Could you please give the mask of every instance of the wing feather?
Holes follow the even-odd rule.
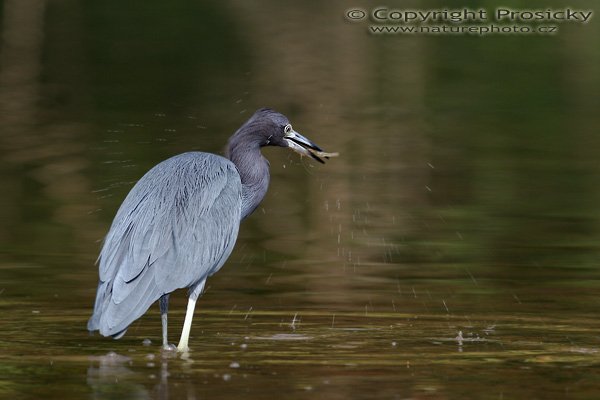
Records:
[[[181,154],[165,161],[150,170],[131,190],[117,213],[100,254],[99,261],[100,280],[94,313],[88,325],[89,330],[99,329],[103,335],[117,335],[138,318],[161,296],[179,288],[189,287],[205,279],[221,267],[232,251],[238,234],[242,201],[240,177],[234,165],[227,159],[211,154],[194,152]]]

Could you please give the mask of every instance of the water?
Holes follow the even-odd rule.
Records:
[[[4,1],[2,11],[0,177],[0,398],[282,398],[491,398],[596,398],[600,393],[600,341],[597,318],[600,286],[600,168],[598,161],[600,26],[594,18],[586,26],[563,25],[555,36],[425,37],[372,36],[365,33],[365,25],[344,21],[345,2],[309,3],[292,8],[273,2],[146,3],[142,4]],[[185,358],[160,352],[160,319],[156,305],[118,341],[88,335],[85,326],[92,307],[97,279],[96,259],[101,240],[126,193],[145,171],[165,158],[189,150],[220,152],[229,135],[257,108],[268,105],[290,116],[296,130],[341,156],[322,166],[281,149],[264,150],[271,163],[271,187],[263,204],[242,226],[236,249],[222,271],[209,280],[192,328],[191,353]],[[185,291],[172,295],[169,340],[177,341],[184,315]],[[12,34],[23,39],[19,48],[10,45]],[[446,6],[413,2],[415,8]]]

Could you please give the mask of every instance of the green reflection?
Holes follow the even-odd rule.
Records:
[[[586,25],[561,24],[558,35],[547,37],[370,36],[363,22],[348,23],[342,16],[349,6],[372,8],[371,2],[308,2],[293,6],[276,2],[58,2],[2,1],[0,65],[0,182],[0,398],[139,398],[266,397],[307,398],[595,398],[599,394],[597,319],[599,218],[598,161],[600,35],[596,16]],[[192,330],[193,353],[188,361],[158,353],[160,326],[157,306],[137,322],[120,342],[86,335],[85,324],[92,307],[97,272],[94,263],[101,240],[124,196],[139,177],[160,160],[188,150],[220,152],[230,134],[258,107],[270,106],[284,112],[301,132],[342,155],[323,167],[284,152],[264,151],[271,163],[272,186],[262,206],[243,225],[236,250],[222,271],[210,280]],[[171,334],[181,328],[185,303],[183,291],[173,296]],[[391,2],[389,7],[464,7],[461,2]],[[499,3],[481,0],[476,6],[493,8]],[[581,0],[570,7],[589,8],[594,4]],[[20,37],[21,48],[12,46],[9,37]],[[542,7],[565,7],[555,0]],[[519,1],[501,5],[524,8]]]

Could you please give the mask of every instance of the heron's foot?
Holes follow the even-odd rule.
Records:
[[[177,347],[177,352],[184,353],[188,353],[189,351],[189,346],[188,348],[187,343],[185,344],[180,343]]]
[[[173,352],[177,350],[177,348],[174,344],[170,344],[166,343],[167,344],[163,344],[162,349],[164,351],[166,351]]]

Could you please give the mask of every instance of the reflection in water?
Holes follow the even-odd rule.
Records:
[[[124,396],[121,398],[144,399],[150,399],[150,392],[140,383],[134,381],[139,379],[141,374],[132,372],[128,367],[132,364],[131,358],[111,352],[103,356],[90,357],[90,359],[95,365],[89,367],[87,373],[87,384],[92,388],[93,392],[92,398],[102,398]]]
[[[110,351],[107,355],[90,357],[92,363],[87,372],[87,382],[93,393],[91,397],[100,399],[109,398],[148,399],[169,399],[169,383],[168,358],[174,356],[163,353],[163,358],[156,360],[153,354],[146,355],[146,366],[151,371],[156,371],[155,364],[159,360],[160,369],[157,375],[153,373],[134,372],[131,368],[134,364],[133,359]],[[192,387],[187,384],[187,396],[178,396],[174,398],[181,398],[192,400],[196,398]]]
[[[598,21],[576,28],[564,23],[553,37],[370,36],[364,23],[343,20],[346,1],[306,2],[291,8],[278,1],[155,2],[7,0],[2,3],[0,66],[0,353],[0,397],[64,399],[88,397],[103,398],[289,398],[597,398],[600,391],[600,347],[597,336],[600,242],[600,165],[597,161],[600,82],[598,68]],[[298,130],[342,155],[324,168],[291,155],[265,151],[271,163],[272,185],[263,206],[242,225],[238,246],[221,273],[210,279],[192,332],[196,345],[186,359],[144,355],[143,338],[159,342],[160,320],[156,306],[120,342],[88,337],[84,327],[92,306],[97,270],[93,265],[101,239],[132,183],[157,162],[187,150],[219,152],[227,138],[253,110],[268,105],[287,114]],[[173,323],[183,322],[184,294],[174,294]],[[373,3],[359,0],[353,6],[370,8]]]
[[[89,248],[84,242],[95,242],[101,236],[96,232],[76,228],[84,222],[92,227],[97,224],[92,212],[94,200],[91,194],[89,179],[82,174],[89,164],[84,154],[87,127],[69,116],[49,117],[55,113],[41,107],[44,102],[45,88],[42,82],[42,71],[49,66],[42,64],[46,25],[47,2],[43,0],[3,1],[2,38],[0,64],[0,110],[2,130],[0,137],[0,155],[7,164],[1,173],[6,191],[0,213],[3,223],[0,227],[0,237],[9,240],[16,236],[26,236],[29,241],[39,245],[39,253],[55,252],[59,242],[47,237],[44,229],[38,226],[31,226],[26,230],[22,227],[23,221],[28,216],[19,211],[19,204],[27,205],[29,213],[34,214],[53,226],[59,237],[65,234],[59,226],[66,226],[78,240],[70,241],[70,251],[79,252]],[[17,253],[28,250],[16,246],[12,249]],[[34,187],[25,190],[30,185]]]
[[[44,13],[46,6],[46,0],[7,0],[3,2],[2,39],[0,66],[0,109],[3,124],[2,145],[9,148],[14,152],[20,153],[35,144],[28,138],[30,130],[35,124],[37,113],[37,108],[41,93],[39,80],[42,66],[41,62],[43,41]]]

